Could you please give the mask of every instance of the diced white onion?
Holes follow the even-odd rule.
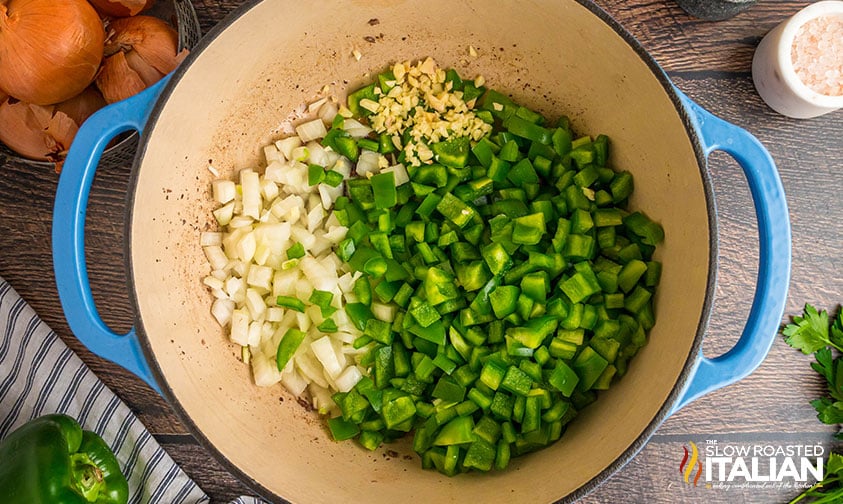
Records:
[[[262,354],[253,354],[251,361],[251,365],[256,386],[267,387],[273,385],[284,379],[284,375],[278,371],[275,360],[268,357]]]
[[[246,290],[246,286],[242,278],[232,276],[225,281],[225,291],[231,299],[236,301],[241,300],[245,301]]]
[[[212,314],[220,325],[224,327],[231,321],[231,318],[235,308],[235,302],[229,299],[215,299],[211,311]]]
[[[335,379],[343,371],[332,344],[330,336],[324,336],[312,342],[310,346],[313,351],[315,356],[323,366],[323,367],[331,378]]]
[[[357,366],[348,366],[335,380],[336,385],[339,392],[348,392],[362,379],[363,375]]]
[[[338,108],[335,102],[330,101],[326,101],[318,110],[318,114],[319,118],[327,124],[332,123],[338,111]]]
[[[220,204],[224,204],[234,200],[236,193],[236,187],[234,181],[229,180],[218,179],[212,182],[212,187],[213,197],[216,202]]]
[[[248,216],[242,215],[238,215],[233,217],[229,223],[230,228],[241,228],[251,226],[254,222],[253,218]]]
[[[377,173],[379,169],[378,163],[380,156],[377,152],[365,150],[362,150],[359,155],[356,170],[357,175],[361,177],[366,177]]]
[[[284,313],[283,308],[275,306],[271,306],[267,308],[266,315],[266,320],[269,322],[279,322],[283,319]]]
[[[220,226],[224,226],[228,225],[231,220],[233,216],[235,206],[234,202],[230,202],[225,205],[214,210],[213,213],[214,216]]]
[[[238,258],[245,262],[251,261],[254,255],[257,245],[255,236],[253,232],[250,232],[237,242],[236,249]]]
[[[311,403],[314,409],[315,409],[322,415],[328,415],[335,410],[339,410],[332,398],[332,392],[328,389],[311,384],[308,387],[308,391],[311,396]]]
[[[308,213],[307,218],[307,228],[308,232],[313,233],[321,226],[324,218],[324,209],[320,203],[316,206]]]
[[[203,278],[203,283],[207,286],[212,289],[224,289],[224,281],[211,275],[209,275]]]
[[[252,288],[248,288],[246,291],[246,305],[252,320],[260,318],[264,315],[266,309],[266,305],[260,293],[256,290]],[[257,342],[253,343],[257,345]]]
[[[331,249],[333,243],[325,238],[323,230],[317,230],[315,234],[314,233],[315,238],[314,242],[309,251],[315,256],[320,256],[325,252]]]
[[[395,318],[396,313],[396,309],[394,305],[389,305],[378,303],[372,303],[371,308],[372,314],[378,319],[387,322],[392,322]]]
[[[247,279],[247,283],[251,286],[260,288],[268,291],[271,287],[271,283],[273,272],[271,268],[265,266],[255,265],[250,268]]]
[[[204,252],[212,269],[217,270],[223,269],[229,261],[222,247],[218,245],[214,245],[203,247]]]
[[[310,114],[314,114],[321,108],[324,103],[328,102],[328,97],[324,97],[308,104],[307,109]]]
[[[321,200],[318,194],[311,193],[308,195],[307,206],[308,212],[312,211],[315,208],[321,205]]]
[[[283,270],[274,272],[273,285],[273,296],[289,296],[295,294],[295,287],[299,277],[299,269],[291,269],[289,270]]]
[[[283,384],[289,392],[296,396],[300,396],[304,392],[308,385],[308,381],[301,377],[301,376],[293,367],[289,371],[285,369],[282,375],[281,380]]]
[[[318,385],[326,388],[328,387],[328,383],[322,373],[322,367],[313,354],[304,352],[297,356],[295,363],[305,378]]]
[[[318,188],[319,194],[322,200],[322,205],[326,208],[332,207],[334,203],[339,196],[334,197],[335,192],[332,191],[333,188],[325,184],[319,184]],[[340,195],[342,194],[340,189]]]
[[[258,173],[249,169],[240,171],[241,179],[242,198],[243,208],[243,214],[257,220],[260,216],[260,212],[262,204],[261,197],[260,182]]]
[[[298,325],[299,329],[306,332],[309,331],[312,326],[312,322],[310,318],[306,314],[298,312],[295,312]],[[312,288],[307,290],[308,294],[312,292]]]
[[[264,147],[264,157],[267,164],[273,161],[283,160],[277,148],[274,144],[270,144]]]
[[[327,151],[317,141],[312,141],[307,144],[307,146],[309,153],[308,163],[315,164],[323,167],[327,165],[328,157]]]
[[[280,191],[278,185],[274,182],[270,180],[264,179],[261,183],[261,191],[264,201],[272,201],[278,196]]]
[[[339,272],[343,270],[343,263],[341,259],[334,253],[324,255],[322,258],[319,258],[320,262],[325,269],[329,271],[333,272],[333,277],[336,278]],[[334,292],[338,294],[340,293],[339,287],[337,285],[333,285],[330,291]]]
[[[359,139],[368,136],[372,131],[372,129],[364,125],[358,121],[354,119],[345,119],[343,122],[343,128],[351,137]]]
[[[302,227],[295,227],[291,229],[291,234],[292,238],[302,244],[306,250],[310,248],[313,244],[316,238],[306,228]]]
[[[384,172],[394,172],[395,182],[396,186],[402,185],[410,181],[410,179],[407,171],[403,164],[397,164],[381,170]]]
[[[324,122],[320,119],[315,119],[310,121],[300,124],[295,128],[297,134],[303,143],[309,142],[323,137],[328,133]]]
[[[337,161],[343,157],[340,154],[334,151],[329,149],[325,149],[325,157],[326,155],[325,163],[324,167],[330,167],[334,166]]]
[[[301,146],[302,142],[300,138],[296,136],[292,136],[281,140],[276,141],[275,144],[280,153],[282,153],[286,160],[292,160],[293,158],[292,151],[297,147]]]
[[[340,157],[332,166],[332,170],[342,174],[345,180],[351,176],[352,165],[351,161],[344,157]]]
[[[337,226],[341,226],[342,225],[334,212],[331,212],[328,217],[325,223],[325,227],[329,229]]]
[[[293,149],[291,153],[291,159],[294,161],[300,162],[304,161],[308,159],[310,154],[309,149],[305,146],[300,146]]]
[[[282,181],[282,175],[286,172],[287,163],[279,161],[273,161],[268,164],[264,172],[264,179],[272,182],[279,183]]]
[[[203,232],[200,236],[200,245],[203,246],[222,245],[222,233],[216,232]]]
[[[289,245],[289,239],[291,235],[291,225],[287,222],[281,222],[277,223],[267,223],[258,225],[255,230],[256,240],[268,246],[270,250],[273,254],[281,254]]]
[[[336,244],[340,242],[345,239],[348,231],[348,228],[344,226],[335,226],[331,227],[327,233],[325,233],[324,238],[330,241],[331,243]]]
[[[338,285],[343,293],[347,293],[351,291],[353,287],[354,283],[357,279],[353,273],[346,273],[338,279]]]
[[[249,316],[248,309],[242,308],[240,309],[236,309],[232,312],[230,338],[233,342],[243,346],[248,344]]]
[[[254,320],[249,324],[248,339],[249,345],[256,346],[260,343],[260,339],[262,327],[262,322]]]
[[[333,335],[335,338],[343,343],[352,344],[357,337],[357,335],[342,331],[338,331]]]
[[[202,280],[213,296],[211,314],[226,331],[231,341],[241,347],[242,360],[251,367],[255,385],[268,386],[280,383],[296,397],[309,392],[311,401],[321,413],[337,411],[331,395],[338,391],[349,391],[366,373],[358,364],[370,346],[354,349],[353,343],[362,334],[350,321],[343,308],[343,299],[356,300],[351,289],[361,273],[346,272],[346,266],[332,250],[333,246],[347,237],[348,230],[331,210],[335,202],[343,193],[343,186],[313,185],[308,184],[307,162],[339,172],[346,180],[354,168],[363,174],[387,170],[395,172],[397,182],[407,175],[403,166],[386,167],[385,158],[374,152],[363,150],[356,167],[348,159],[317,142],[327,133],[326,125],[337,115],[337,104],[324,98],[311,106],[311,114],[318,112],[318,117],[297,126],[297,135],[279,140],[263,149],[266,166],[262,172],[250,168],[239,170],[239,185],[231,180],[217,180],[212,183],[213,200],[219,205],[213,213],[222,230],[202,232],[199,238],[211,270]],[[277,369],[275,355],[283,335],[293,328],[306,332],[305,339],[282,372]],[[315,288],[332,293],[331,306],[338,310],[329,317],[323,316],[321,308],[308,302]],[[276,305],[277,296],[293,296],[305,302],[304,313]],[[368,134],[372,129],[350,118],[344,122],[348,133],[357,139]],[[373,311],[378,319],[391,320],[395,315],[389,306],[374,304]],[[339,329],[332,333],[324,333],[316,327],[330,317]],[[288,250],[297,242],[303,246],[306,254],[300,258],[287,257]]]

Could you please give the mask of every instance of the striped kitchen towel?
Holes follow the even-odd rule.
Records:
[[[131,504],[189,504],[210,502],[209,498],[175,463],[122,401],[114,395],[35,313],[6,281],[0,278],[0,440],[27,421],[49,413],[64,413],[76,418],[85,429],[95,431],[109,444],[120,462],[122,471],[129,481]],[[262,500],[252,497],[240,497],[231,504],[260,504]]]

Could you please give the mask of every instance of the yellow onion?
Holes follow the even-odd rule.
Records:
[[[65,114],[80,126],[89,117],[95,112],[106,105],[106,103],[101,94],[95,86],[89,86],[80,94],[55,106],[56,111]]]
[[[188,51],[178,52],[178,33],[169,25],[160,19],[148,16],[137,16],[117,19],[110,23],[105,48],[102,69],[96,80],[96,84],[107,102],[111,103],[127,98],[152,85],[174,69],[183,59]]]
[[[143,11],[153,6],[154,0],[88,0],[101,14],[118,17],[134,16]]]
[[[105,33],[101,19],[92,6],[85,0],[0,0],[0,87],[5,93],[25,102],[42,105],[52,104],[64,101],[80,93],[93,81],[102,58]]]
[[[23,156],[34,160],[55,162],[58,170],[81,124],[94,112],[106,104],[96,88],[90,86],[79,95],[59,104],[46,106],[31,104],[7,97],[0,102],[0,141],[14,151]]]

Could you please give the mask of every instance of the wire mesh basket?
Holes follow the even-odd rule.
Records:
[[[174,0],[170,1],[158,1],[147,11],[142,14],[160,18],[168,22],[176,28],[178,33],[179,50],[194,48],[201,37],[201,30],[198,18],[190,0]],[[138,145],[138,132],[131,132],[117,138],[104,152],[99,163],[99,167],[123,166],[132,162]],[[55,162],[33,160],[19,155],[0,143],[0,166],[9,161],[40,167],[58,169]]]

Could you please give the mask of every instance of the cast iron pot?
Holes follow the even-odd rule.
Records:
[[[94,352],[134,372],[165,397],[199,441],[233,473],[269,500],[301,502],[544,502],[580,498],[629,461],[668,416],[698,396],[748,375],[766,356],[782,316],[790,268],[790,228],[782,186],[771,157],[753,136],[706,113],[680,93],[638,43],[600,8],[581,0],[531,0],[518,2],[477,0],[341,0],[302,3],[291,0],[253,2],[235,12],[201,42],[173,77],[132,99],[113,105],[84,124],[67,159],[56,197],[53,232],[55,273],[63,307],[73,333]],[[200,281],[209,269],[198,240],[201,231],[212,228],[209,162],[227,177],[239,168],[260,166],[260,148],[295,107],[317,96],[327,83],[335,90],[356,86],[393,62],[430,57],[466,76],[483,75],[492,86],[552,118],[567,113],[578,131],[610,135],[615,166],[634,173],[636,188],[632,204],[663,224],[667,239],[657,254],[665,267],[655,301],[657,322],[648,344],[632,362],[628,374],[578,417],[558,444],[515,460],[506,472],[449,478],[423,469],[407,442],[390,447],[398,456],[369,452],[350,442],[334,443],[316,414],[305,410],[279,387],[258,388],[210,313],[211,298]],[[731,154],[745,171],[758,216],[760,260],[756,292],[746,327],[735,348],[720,357],[707,359],[700,352],[714,293],[717,252],[716,213],[705,157],[718,148]],[[97,160],[109,138],[132,128],[143,132],[128,191],[125,227],[129,295],[137,315],[129,334],[117,335],[103,324],[93,304],[84,261],[84,214]]]

